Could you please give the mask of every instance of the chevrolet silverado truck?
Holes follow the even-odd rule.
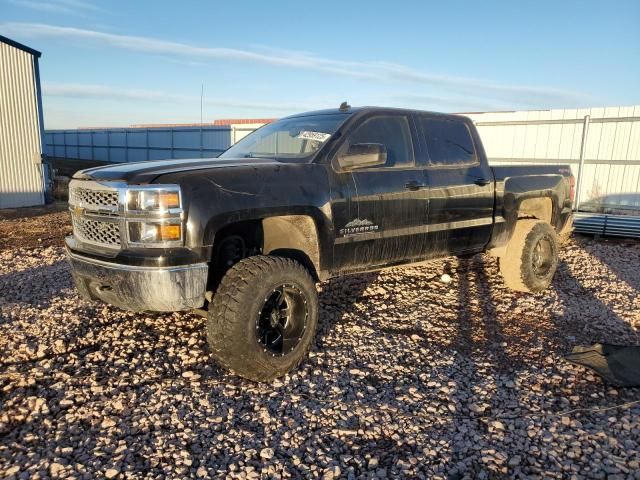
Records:
[[[76,286],[83,297],[134,311],[195,311],[207,317],[207,339],[215,360],[238,375],[256,381],[267,381],[286,374],[300,363],[312,345],[318,322],[318,298],[315,284],[331,277],[438,259],[486,252],[497,257],[505,284],[516,291],[540,292],[549,286],[558,262],[559,238],[571,231],[574,181],[568,166],[489,166],[474,123],[464,116],[375,107],[352,108],[344,104],[340,108],[293,115],[261,127],[216,158],[132,163],[87,169],[76,173],[70,184],[69,203],[74,232],[65,242]]]

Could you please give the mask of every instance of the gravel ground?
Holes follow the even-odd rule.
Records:
[[[573,345],[604,341],[623,344],[640,344],[640,244],[602,243],[579,237],[563,249],[561,265],[552,289],[540,295],[511,293],[502,285],[494,258],[480,255],[466,260],[452,259],[431,264],[333,280],[321,285],[321,324],[314,350],[298,371],[270,385],[259,385],[231,376],[212,363],[205,341],[204,319],[192,314],[135,314],[80,300],[72,287],[69,271],[60,246],[0,250],[0,477],[163,478],[201,477],[264,478],[412,477],[425,478],[581,478],[640,479],[640,405],[615,406],[640,400],[640,389],[617,389],[604,385],[596,375],[561,360]],[[442,273],[450,274],[450,284],[441,280]]]
[[[44,247],[63,244],[64,237],[71,233],[71,228],[67,202],[57,202],[40,207],[32,207],[0,210],[0,250],[12,249],[18,246],[25,248]]]

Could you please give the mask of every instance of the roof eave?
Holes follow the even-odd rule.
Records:
[[[8,38],[0,35],[0,42],[7,44],[15,48],[19,49],[28,53],[38,58],[42,55],[40,51],[38,51],[18,42]]]

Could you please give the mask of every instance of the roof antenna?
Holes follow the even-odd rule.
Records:
[[[204,86],[202,82],[201,87],[200,108],[200,124],[204,123],[203,122],[203,104]]]
[[[343,102],[342,102],[339,108],[339,111],[347,111],[352,107],[345,101]]]

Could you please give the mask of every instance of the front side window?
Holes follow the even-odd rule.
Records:
[[[463,122],[458,120],[452,119],[421,117],[419,121],[421,125],[427,147],[430,163],[439,166],[469,164],[476,162],[476,156],[472,138],[467,125]]]
[[[302,159],[308,157],[318,151],[347,119],[350,114],[335,114],[333,115],[314,115],[282,119],[262,127],[241,140],[222,154],[219,158],[274,158],[282,160],[293,159]]]
[[[387,153],[387,163],[382,167],[393,167],[412,166],[414,161],[412,143],[409,125],[406,117],[400,116],[378,116],[366,120],[349,135],[346,144],[343,148],[346,152],[351,145],[363,143],[375,143],[382,144],[386,147]]]

